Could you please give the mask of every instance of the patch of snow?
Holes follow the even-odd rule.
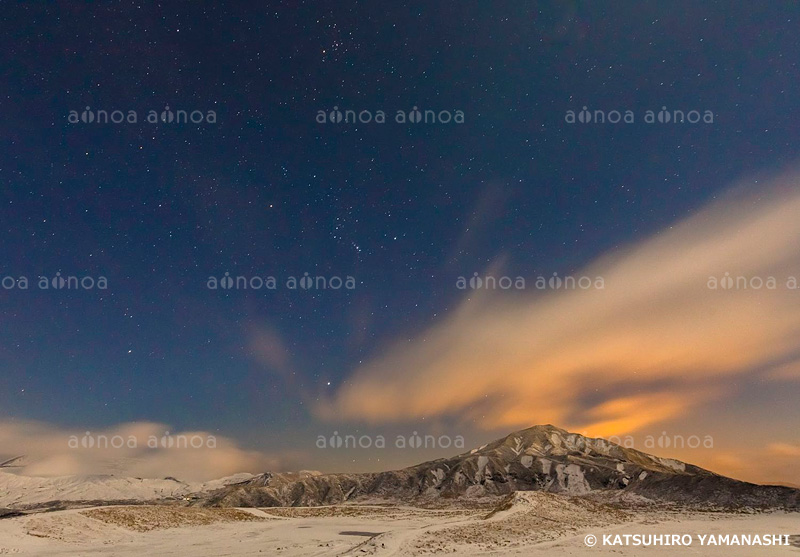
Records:
[[[590,492],[591,489],[580,466],[576,464],[570,464],[566,466],[562,464],[556,464],[556,470],[558,483],[562,490],[572,494],[584,494]]]
[[[484,456],[480,456],[478,460],[475,481],[479,482],[482,476],[485,476],[486,467],[488,463],[488,457]]]
[[[663,458],[658,458],[659,462],[663,465],[668,467],[676,471],[685,472],[685,467],[686,469],[685,463],[673,459]]]

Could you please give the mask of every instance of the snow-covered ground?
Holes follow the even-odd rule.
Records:
[[[536,492],[518,494],[494,513],[483,509],[420,509],[398,506],[350,506],[266,509],[217,509],[169,506],[127,506],[50,512],[0,520],[0,555],[59,556],[195,556],[248,556],[263,555],[306,556],[341,555],[416,556],[430,554],[511,556],[515,555],[632,556],[641,555],[800,556],[800,513],[743,514],[705,513],[684,514],[662,511],[622,511],[578,498]],[[666,547],[602,546],[603,534],[675,534],[692,536],[692,547]],[[698,535],[771,534],[792,536],[789,547],[701,546]],[[599,544],[593,548],[586,545],[587,535],[596,535]]]
[[[108,476],[72,476],[44,477],[26,476],[0,471],[0,507],[16,507],[22,505],[33,505],[56,501],[146,501],[170,497],[181,497],[190,493],[208,491],[251,478],[253,474],[241,474],[203,483],[187,483],[172,479],[148,479]]]

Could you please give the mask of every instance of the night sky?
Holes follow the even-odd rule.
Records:
[[[791,171],[800,146],[800,8],[790,3],[642,2],[315,2],[13,3],[3,6],[0,27],[0,281],[0,420],[6,428],[33,423],[52,431],[94,431],[140,422],[166,424],[175,431],[210,431],[246,450],[293,455],[291,466],[376,469],[411,464],[435,453],[413,452],[387,458],[367,452],[322,457],[314,445],[317,436],[339,431],[437,431],[465,436],[468,448],[534,422],[592,429],[592,411],[610,400],[609,370],[587,369],[578,409],[561,416],[531,403],[530,415],[499,420],[495,409],[481,410],[478,394],[427,413],[414,407],[421,376],[406,391],[397,374],[426,374],[447,401],[471,382],[441,380],[422,347],[476,295],[457,287],[458,277],[493,274],[526,279],[526,292],[491,292],[505,302],[542,296],[531,287],[538,276],[579,274],[599,258],[642,243],[725,196],[737,182],[761,200],[762,176]],[[771,383],[736,364],[727,379],[710,381],[732,389],[700,401],[693,415],[679,409],[618,433],[677,431],[715,434],[719,450],[732,449],[740,435],[761,439],[764,428],[779,431],[767,440],[800,458],[796,424],[797,371],[784,383]],[[360,411],[354,383],[384,369],[399,412]],[[287,289],[286,279],[303,275],[354,278],[354,289]],[[275,290],[208,289],[209,278],[275,276]],[[39,278],[56,276],[107,278],[107,289],[40,289]],[[587,109],[634,113],[634,123],[567,123],[565,116]],[[663,109],[713,113],[713,122],[646,123],[645,113]],[[463,113],[463,123],[395,122],[396,113],[413,109]],[[800,351],[799,344],[772,346],[749,370],[791,363]],[[317,122],[335,109],[386,113],[383,123]],[[104,123],[80,121],[89,112],[135,111],[138,122]],[[630,394],[682,392],[669,377],[630,386]],[[163,122],[160,116],[166,110],[212,113],[214,122]],[[510,382],[502,365],[486,365],[482,373],[495,384]],[[390,355],[404,347],[416,354],[401,371]],[[717,470],[749,474],[719,460]],[[24,275],[30,288],[6,287]],[[713,456],[688,455],[710,466]]]

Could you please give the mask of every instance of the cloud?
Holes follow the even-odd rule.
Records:
[[[726,450],[704,451],[698,454],[690,455],[691,451],[686,451],[686,454],[675,454],[671,456],[717,472],[721,472],[730,477],[755,483],[791,486],[800,488],[800,477],[797,472],[800,467],[800,446],[782,442],[761,446],[748,450]],[[766,458],[755,458],[754,455],[766,455]]]
[[[21,461],[13,463],[21,466],[8,469],[25,475],[40,476],[107,474],[147,478],[162,478],[170,476],[186,481],[204,481],[243,472],[259,473],[269,470],[287,470],[295,467],[295,460],[291,454],[279,456],[241,449],[233,440],[201,431],[176,432],[167,425],[149,422],[132,422],[97,431],[69,430],[38,422],[0,420],[0,463],[17,456],[26,455]]]
[[[623,434],[681,415],[734,389],[734,378],[788,361],[800,347],[800,291],[786,288],[787,277],[800,277],[800,193],[797,177],[785,176],[751,193],[741,188],[646,240],[602,256],[572,277],[602,277],[604,288],[537,290],[530,280],[524,292],[473,290],[450,315],[412,340],[400,342],[357,368],[332,398],[318,403],[315,413],[323,419],[360,421],[372,424],[408,422],[448,417],[486,429],[523,427],[538,423],[553,423],[597,436]],[[776,278],[776,289],[728,289],[719,281],[742,276],[752,285],[752,278]]]
[[[769,372],[768,375],[771,379],[782,381],[795,381],[800,379],[800,360],[790,362],[778,365]]]
[[[291,379],[292,369],[290,353],[278,330],[268,324],[250,325],[247,332],[249,354],[269,371],[287,379]]]
[[[773,443],[768,446],[769,453],[774,456],[785,457],[790,457],[796,459],[800,459],[800,444],[782,443]]]
[[[452,264],[461,258],[464,253],[476,248],[475,242],[489,231],[493,223],[502,218],[508,205],[513,200],[513,190],[499,182],[493,181],[482,186],[475,202],[466,220],[465,227],[461,235],[455,243],[452,250],[446,258],[447,264]]]

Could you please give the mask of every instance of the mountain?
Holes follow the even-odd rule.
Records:
[[[152,479],[121,477],[106,475],[48,477],[37,477],[20,475],[0,470],[0,517],[3,517],[3,506],[19,510],[53,508],[75,504],[115,504],[181,500],[196,492],[204,493],[217,490],[231,483],[237,483],[254,476],[250,474],[241,474],[209,482],[192,484],[179,481],[174,478]]]
[[[397,502],[423,506],[504,496],[517,492],[539,491],[594,499],[604,503],[639,504],[672,503],[729,509],[743,507],[800,510],[800,490],[781,486],[763,486],[734,480],[677,460],[661,458],[620,446],[605,440],[589,438],[546,424],[521,430],[474,450],[449,458],[435,460],[399,470],[376,473],[326,474],[305,471],[290,473],[241,474],[204,483],[184,483],[173,478],[149,479],[108,476],[71,476],[48,478],[24,476],[8,472],[18,461],[8,461],[0,472],[0,513],[92,505],[143,503],[233,507],[276,507],[332,505],[347,502]]]
[[[525,429],[458,456],[428,462],[400,470],[377,473],[345,474],[295,473],[289,474],[262,474],[210,493],[196,495],[199,504],[213,506],[316,506],[378,499],[421,503],[431,500],[505,495],[517,491],[542,491],[601,498],[611,501],[620,499],[702,505],[729,508],[742,507],[800,509],[800,490],[778,486],[763,486],[734,480],[677,460],[661,458],[603,440],[590,438],[549,425]]]
[[[28,463],[26,455],[16,457],[0,462],[0,468],[10,468],[23,467]]]

